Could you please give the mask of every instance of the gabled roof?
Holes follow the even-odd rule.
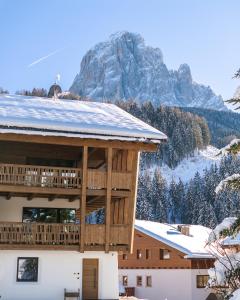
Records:
[[[173,248],[178,250],[183,253],[186,254],[185,258],[214,258],[208,251],[206,247],[205,248],[211,230],[209,228],[199,225],[187,225],[190,229],[190,235],[188,236],[183,234],[177,230],[178,224],[167,224],[148,221],[140,220],[135,220],[135,229]]]
[[[95,138],[107,140],[112,140],[135,141],[151,143],[158,143],[162,140],[166,140],[166,135],[154,128],[126,112],[113,104],[72,100],[55,100],[47,98],[32,97],[19,95],[0,95],[0,133],[18,133],[44,135],[65,136],[88,138]]]

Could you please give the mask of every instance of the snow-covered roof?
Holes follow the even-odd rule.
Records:
[[[62,136],[71,136],[85,138],[110,139],[129,141],[136,141],[154,143],[158,143],[162,140],[166,140],[166,135],[121,109],[113,104],[94,102],[71,100],[55,100],[47,98],[32,97],[19,95],[0,95],[0,133],[8,132],[30,134]]]
[[[189,232],[189,236],[183,234],[177,229],[179,225],[175,224],[168,224],[149,221],[139,220],[135,220],[135,229],[136,229],[145,234],[146,234],[159,241],[186,254],[184,258],[214,258],[208,251],[206,245],[211,229],[200,225],[188,225],[190,230]]]

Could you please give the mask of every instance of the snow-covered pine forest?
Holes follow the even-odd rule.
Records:
[[[200,109],[199,115],[197,115],[198,109],[194,109],[194,112],[189,112],[184,109],[169,107],[164,107],[154,108],[150,103],[146,103],[141,106],[132,101],[125,102],[121,101],[117,104],[132,114],[165,132],[169,138],[168,143],[161,146],[156,154],[152,154],[146,153],[142,155],[139,179],[137,210],[137,218],[162,222],[200,224],[213,228],[226,217],[230,216],[238,216],[240,209],[240,195],[237,191],[227,188],[216,195],[215,189],[219,182],[228,176],[235,173],[239,173],[240,169],[240,158],[229,155],[216,157],[216,163],[214,160],[200,173],[197,171],[189,181],[183,181],[177,177],[167,182],[160,172],[165,165],[173,169],[184,159],[187,160],[194,156],[197,150],[206,148],[210,143],[218,147],[224,146],[235,137],[239,137],[240,133],[236,128],[240,128],[240,118],[239,114],[228,112],[221,112]]]
[[[147,170],[142,169],[140,173],[139,182],[137,206],[137,218],[142,219],[153,220],[161,222],[200,224],[213,228],[226,217],[231,216],[238,216],[240,211],[240,195],[238,191],[226,188],[216,195],[215,189],[219,182],[229,175],[240,172],[240,159],[229,156],[223,157],[219,165],[213,164],[210,168],[205,170],[202,176],[197,172],[194,177],[188,182],[184,184],[182,180],[173,181],[169,183],[162,177],[159,170],[155,169],[153,175]]]

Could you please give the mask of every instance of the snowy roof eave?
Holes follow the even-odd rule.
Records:
[[[189,256],[189,254],[184,256],[184,258],[189,259],[214,259],[214,256],[210,254],[194,253],[190,254]]]
[[[0,126],[10,130],[15,128],[27,131],[31,131],[36,130],[35,134],[47,135],[45,131],[48,131],[48,135],[56,135],[67,136],[71,135],[82,137],[86,135],[90,138],[95,135],[100,139],[113,139],[141,141],[148,143],[159,143],[168,139],[165,134],[133,116],[113,104],[94,102],[79,101],[73,100],[55,100],[47,98],[32,97],[17,95],[0,95]]]
[[[103,135],[79,133],[63,132],[53,131],[35,130],[31,128],[27,129],[26,128],[22,129],[12,128],[14,129],[8,128],[1,128],[0,126],[0,134],[6,134],[11,133],[15,134],[32,135],[50,136],[67,137],[72,138],[91,139],[95,139],[112,141],[116,140],[119,141],[138,142],[151,144],[159,144],[162,142],[159,140],[149,139],[138,137],[127,137],[119,136]]]

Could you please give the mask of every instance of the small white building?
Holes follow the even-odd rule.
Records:
[[[111,104],[8,95],[0,95],[0,300],[11,300],[118,299],[118,251],[131,251],[132,243],[139,156],[140,151],[155,151],[158,143],[167,137],[162,133]],[[92,218],[87,217],[95,212],[95,221],[91,223]],[[99,210],[98,221],[96,225],[96,214]]]
[[[198,300],[213,299],[208,297],[211,292],[205,288],[208,280],[208,270],[213,264],[214,260],[205,247],[211,229],[198,225],[173,225],[147,221],[136,220],[135,225],[134,244],[133,251],[130,255],[126,253],[119,255],[119,280],[125,287],[129,295],[135,293],[135,296],[141,299],[156,300]]]

